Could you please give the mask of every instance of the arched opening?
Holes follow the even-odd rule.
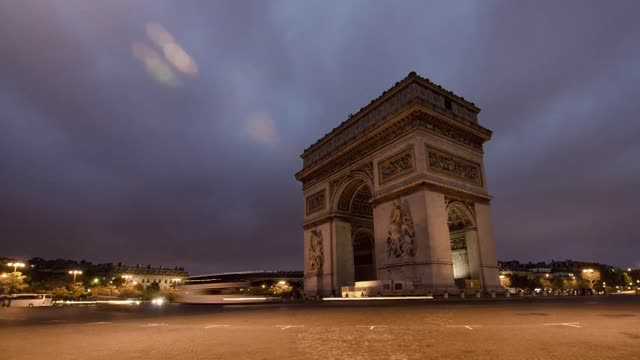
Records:
[[[457,287],[463,289],[471,289],[480,288],[479,269],[475,231],[475,227],[471,213],[465,205],[459,204],[453,204],[448,207],[448,223],[450,238],[450,243],[452,256],[454,280]]]
[[[372,193],[368,184],[364,181],[360,179],[354,179],[345,186],[337,202],[337,211],[341,216],[350,226],[350,232],[345,235],[343,239],[337,239],[347,243],[352,251],[349,259],[344,259],[344,262],[352,264],[352,269],[347,269],[349,273],[353,272],[353,281],[363,281],[376,280],[375,253],[375,244],[373,236],[373,209],[371,203]]]

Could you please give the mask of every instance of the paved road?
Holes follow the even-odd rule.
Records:
[[[0,309],[0,359],[323,359],[608,359],[640,359],[640,296],[610,296],[589,298],[534,299],[397,302],[376,304],[298,304],[254,306],[201,306],[171,305],[163,308],[141,307],[116,307]]]

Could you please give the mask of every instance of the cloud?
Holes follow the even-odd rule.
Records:
[[[618,1],[615,7],[601,2],[544,1],[525,5],[501,1],[428,4],[419,1],[388,4],[342,1],[315,3],[291,1],[205,2],[190,6],[167,1],[127,1],[91,2],[71,0],[40,2],[25,0],[0,4],[0,106],[0,237],[13,240],[2,247],[3,255],[86,258],[90,260],[181,265],[195,273],[260,268],[302,268],[302,191],[292,175],[301,168],[301,151],[413,70],[481,106],[480,122],[495,133],[485,148],[487,183],[495,199],[492,207],[499,257],[529,260],[572,257],[604,261],[625,266],[640,265],[640,249],[634,239],[634,202],[640,183],[640,170],[634,160],[639,152],[638,94],[640,49],[636,44],[638,2]],[[146,44],[165,67],[152,66],[152,77],[132,53],[132,44]],[[157,78],[168,70],[181,86],[158,86]]]
[[[265,113],[252,113],[248,115],[245,125],[245,129],[251,140],[260,143],[272,143],[276,141],[277,135],[277,130],[275,122]]]

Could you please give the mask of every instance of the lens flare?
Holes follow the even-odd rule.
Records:
[[[135,57],[139,59],[145,66],[148,72],[153,79],[162,84],[168,86],[177,86],[180,82],[178,78],[172,69],[156,50],[142,43],[134,43],[132,46],[132,51]]]
[[[190,76],[194,76],[198,73],[198,68],[195,62],[189,54],[182,48],[171,34],[162,25],[155,23],[147,23],[146,28],[147,34],[150,40],[160,49],[161,49],[165,59],[179,71]]]

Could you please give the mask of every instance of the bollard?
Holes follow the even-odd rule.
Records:
[[[476,291],[476,296],[475,294],[476,298],[480,298],[481,296],[481,295],[480,291]]]
[[[491,298],[496,298],[496,295],[495,290],[492,290],[491,293]]]
[[[446,290],[443,294],[443,298],[446,299],[448,299],[449,295],[447,291]]]
[[[465,293],[466,292],[462,291],[460,293],[460,298],[463,299],[465,298]]]

